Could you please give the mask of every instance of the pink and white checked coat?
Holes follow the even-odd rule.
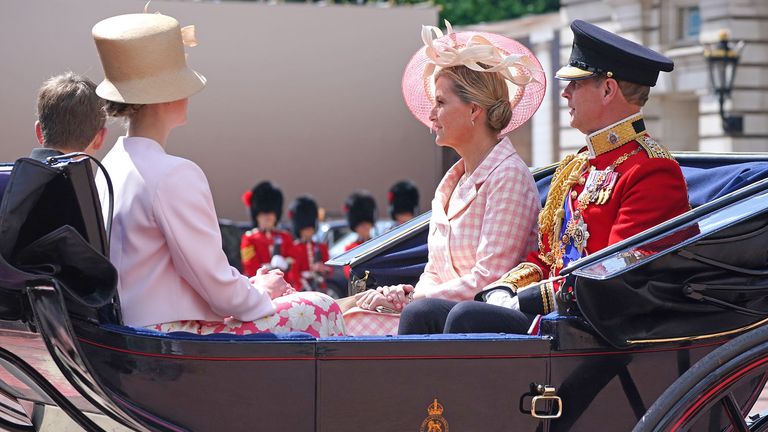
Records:
[[[525,258],[528,253],[536,248],[537,219],[540,208],[540,201],[533,177],[508,138],[503,138],[469,177],[464,177],[465,172],[463,159],[451,167],[438,185],[433,201],[428,240],[428,262],[415,289],[426,296],[458,301],[469,300],[484,287],[495,281]],[[380,314],[353,308],[344,315],[349,334],[396,334],[399,315]]]

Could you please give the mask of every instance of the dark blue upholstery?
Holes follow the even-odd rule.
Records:
[[[714,200],[748,185],[768,177],[768,162],[749,162],[723,165],[724,161],[712,159],[707,161],[680,161],[681,169],[688,185],[689,200],[693,208]],[[552,176],[550,175],[540,179],[536,182],[542,204],[544,204]]]
[[[4,165],[0,164],[0,202],[2,199],[3,194],[4,196],[5,189],[7,185],[10,178],[12,165]]]
[[[315,339],[312,335],[300,332],[295,332],[278,334],[270,333],[259,333],[244,335],[237,335],[225,333],[221,333],[205,335],[200,335],[193,333],[180,331],[165,333],[139,327],[140,328],[111,324],[102,324],[101,328],[114,332],[126,335],[131,335],[160,338],[165,339],[207,341],[314,341]]]
[[[364,271],[356,272],[354,267],[352,271],[361,276],[367,269],[374,278],[373,282],[380,286],[404,283],[415,284],[423,271],[428,253],[427,246],[427,230],[424,230],[413,238],[406,241],[384,254],[378,256],[364,263]]]
[[[698,161],[689,165],[681,163],[682,169],[688,183],[689,197],[693,207],[706,203],[754,182],[768,178],[768,162],[754,162],[724,165],[722,161],[707,163]],[[358,269],[352,269],[358,273],[368,269],[378,285],[405,283],[415,284],[423,270],[427,256],[427,229],[415,237],[402,243],[393,249],[366,262]],[[311,341],[316,339],[307,333],[274,334],[263,333],[240,336],[229,334],[200,335],[184,332],[163,333],[141,328],[134,328],[116,325],[104,325],[104,329],[125,334],[131,334],[161,338],[208,341]],[[369,341],[376,342],[412,340],[488,340],[537,339],[537,336],[504,334],[440,334],[430,335],[351,337],[336,337],[324,338],[323,341]],[[537,184],[543,204],[551,179],[551,175],[538,179]],[[555,320],[568,319],[551,313],[542,319],[547,320]]]
[[[476,333],[472,334],[435,334],[413,335],[366,336],[353,336],[333,337],[323,338],[322,341],[328,341],[345,342],[343,341],[356,342],[366,341],[375,342],[401,341],[448,340],[471,340],[475,341],[492,340],[525,340],[540,339],[540,336],[531,335],[499,333]]]
[[[712,159],[705,161],[681,161],[681,168],[688,184],[689,199],[693,208],[718,198],[745,186],[768,177],[768,162],[729,163],[729,160]],[[402,283],[414,284],[423,270],[428,254],[426,243],[427,233],[425,229],[417,237],[365,262],[358,268],[352,268],[354,274],[362,275],[365,270],[370,271],[377,285],[388,285]],[[542,204],[545,202],[552,175],[548,175],[536,180]]]
[[[688,192],[691,205],[694,208],[761,180],[768,178],[768,162],[751,162],[747,163],[711,167],[703,166],[681,166],[682,170],[688,184]]]

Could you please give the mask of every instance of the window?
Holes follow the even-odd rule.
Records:
[[[701,29],[701,21],[700,10],[698,6],[687,6],[678,8],[678,40],[685,41],[697,41],[699,37]]]

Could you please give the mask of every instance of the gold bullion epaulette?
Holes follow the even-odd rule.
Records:
[[[650,136],[644,135],[637,140],[646,152],[650,158],[663,158],[670,159],[674,160],[674,158],[669,150],[652,138]]]

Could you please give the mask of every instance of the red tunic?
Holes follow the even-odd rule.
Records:
[[[589,203],[582,210],[583,219],[586,224],[589,235],[586,245],[586,253],[591,254],[688,211],[690,207],[688,199],[686,183],[678,164],[674,159],[650,157],[645,151],[639,151],[614,168],[619,176],[608,201],[603,204]],[[599,170],[604,170],[623,156],[638,148],[640,144],[636,141],[631,141],[623,145],[589,160],[589,165]],[[556,265],[552,268],[543,261],[543,255],[550,252],[550,243],[548,234],[542,233],[543,254],[538,251],[530,253],[526,261],[534,263],[540,267],[545,278],[557,275],[561,268]],[[580,195],[585,185],[580,181],[571,188],[571,196],[576,197]],[[585,183],[588,175],[588,170],[582,176]]]
[[[296,290],[301,290],[305,288],[302,275],[306,276],[306,272],[311,272],[312,264],[326,262],[329,258],[328,246],[324,243],[312,242],[303,242],[296,240],[293,244],[292,252],[293,264],[291,265],[290,276],[292,284]],[[325,288],[325,283],[324,279],[318,279],[319,285],[313,288]],[[312,286],[312,281],[308,279],[308,284]]]
[[[263,230],[254,229],[247,232],[242,236],[241,243],[241,258],[243,266],[243,273],[247,276],[254,276],[260,267],[269,265],[273,256],[277,253],[287,259],[291,257],[291,252],[293,241],[291,234],[286,231],[280,230],[263,231]],[[276,239],[280,247],[275,248]],[[288,274],[286,274],[286,280],[288,280]]]
[[[345,246],[345,252],[350,250],[364,243],[364,241],[358,238],[358,239],[351,243]],[[348,281],[351,277],[351,267],[349,266],[344,266],[344,272]]]

